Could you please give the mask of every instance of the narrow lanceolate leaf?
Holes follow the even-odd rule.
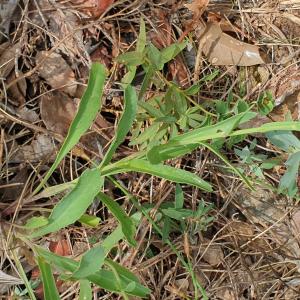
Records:
[[[136,245],[136,242],[134,238],[135,232],[135,227],[133,221],[125,214],[124,210],[120,207],[118,203],[113,200],[103,193],[99,191],[99,195],[98,193],[100,199],[114,216],[117,218],[121,225],[122,230],[126,238],[131,245],[134,246]]]
[[[60,299],[59,294],[57,290],[56,284],[54,279],[50,265],[44,258],[38,256],[37,260],[39,268],[41,273],[43,285],[44,295],[44,299],[47,300],[58,300]]]
[[[32,238],[42,236],[49,233],[58,231],[58,230],[67,226],[73,223],[81,217],[92,202],[97,194],[101,188],[103,184],[103,179],[99,170],[97,169],[88,169],[81,175],[74,189],[59,202],[54,208],[48,220],[48,224],[34,232],[31,236]]]
[[[71,277],[75,279],[82,279],[86,278],[90,275],[96,273],[102,266],[104,262],[106,254],[107,254],[104,248],[100,245],[99,245],[92,248],[85,253],[80,260],[78,268],[74,271]]]
[[[145,23],[143,19],[144,18],[141,18],[140,23],[139,35],[137,40],[136,49],[137,52],[142,53],[144,51],[146,44],[147,40],[146,39],[146,28]]]
[[[198,176],[190,172],[183,170],[171,167],[166,165],[160,164],[155,165],[146,160],[136,159],[128,160],[125,159],[110,165],[102,169],[103,175],[109,175],[126,172],[133,171],[138,172],[145,173],[163,178],[177,183],[190,184],[207,191],[212,191],[212,188],[210,184],[202,179]]]
[[[165,160],[181,156],[191,151],[197,147],[203,142],[215,139],[256,133],[264,133],[276,130],[291,130],[300,131],[300,122],[276,122],[268,123],[256,128],[250,128],[238,130],[234,130],[238,125],[248,120],[254,116],[252,112],[246,112],[230,118],[211,126],[206,127],[193,130],[187,133],[175,137],[171,139],[165,144],[152,147],[147,154],[147,158],[153,163],[159,163]]]
[[[125,90],[124,100],[125,98],[125,106],[123,114],[120,120],[116,131],[115,136],[107,152],[100,165],[100,167],[107,165],[110,161],[117,148],[125,139],[127,134],[131,128],[136,115],[137,107],[137,96],[134,88],[129,84]]]
[[[89,80],[87,88],[80,102],[79,108],[77,113],[70,127],[66,138],[57,156],[55,161],[46,175],[40,184],[35,191],[36,194],[42,187],[62,160],[67,154],[78,142],[80,138],[89,128],[92,124],[101,106],[101,100],[105,81],[106,73],[105,67],[101,64],[97,63],[94,63],[91,68]]]
[[[92,292],[91,283],[87,280],[83,279],[79,281],[80,285],[80,287],[79,300],[92,300],[93,297]]]
[[[121,287],[120,287],[115,275],[113,272],[106,270],[102,269],[87,277],[89,281],[97,285],[101,288],[114,292],[120,292],[126,288],[132,281],[132,275],[128,277],[128,275],[124,272],[120,272],[119,276]],[[78,267],[79,263],[69,258],[60,256],[57,255],[39,247],[35,247],[39,255],[46,260],[49,264],[54,265],[60,269],[69,272],[73,273]],[[135,282],[134,288],[127,293],[133,296],[140,297],[146,297],[151,291],[139,283]]]

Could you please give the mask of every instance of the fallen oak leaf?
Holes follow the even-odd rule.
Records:
[[[247,66],[257,65],[260,64],[264,64],[265,62],[260,55],[259,50],[257,46],[245,43],[238,40],[223,32],[218,24],[208,23],[205,30],[200,36],[200,41],[203,45],[202,51],[212,65],[224,65]]]

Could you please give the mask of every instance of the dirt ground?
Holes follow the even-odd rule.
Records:
[[[29,280],[38,280],[39,274],[31,252],[23,245],[17,243],[12,232],[33,216],[48,212],[62,196],[32,197],[32,192],[51,165],[74,117],[86,84],[91,62],[102,62],[109,71],[104,97],[103,109],[90,131],[64,160],[47,183],[52,186],[73,180],[93,161],[100,161],[114,133],[114,129],[123,108],[120,83],[126,68],[114,60],[119,54],[134,49],[141,17],[145,20],[148,40],[160,49],[188,37],[191,46],[165,71],[168,78],[179,82],[182,87],[188,87],[216,68],[221,74],[205,85],[198,95],[197,101],[225,100],[231,94],[240,95],[247,101],[255,100],[261,91],[269,90],[275,98],[276,107],[268,118],[277,121],[284,120],[288,111],[294,120],[300,120],[300,0],[219,0],[203,1],[149,0],[123,1],[39,0],[17,1],[3,0],[0,4],[0,127],[0,299],[28,299],[15,265],[19,260]],[[252,299],[300,299],[300,210],[296,200],[258,185],[252,192],[235,176],[224,172],[221,161],[208,150],[199,149],[175,163],[200,175],[214,185],[214,193],[204,193],[193,187],[183,186],[186,207],[194,210],[201,198],[205,203],[214,205],[205,218],[212,217],[202,230],[196,230],[192,219],[188,222],[184,233],[175,231],[170,238],[178,250],[190,257],[195,274],[210,299],[235,300]],[[191,278],[170,248],[164,244],[147,221],[142,220],[136,238],[139,247],[133,248],[121,242],[113,258],[134,272],[145,286],[151,289],[150,300],[194,299]],[[59,255],[77,257],[95,241],[101,240],[116,227],[116,219],[96,201],[87,212],[101,218],[100,225],[94,228],[75,224],[35,242]],[[218,50],[225,53],[217,59],[203,49],[200,37],[209,24],[216,24],[233,39],[257,46],[261,62],[242,66],[227,63],[226,59],[236,51],[225,46]],[[126,174],[120,177],[140,203],[160,203],[174,200],[174,184],[143,174]],[[79,286],[76,282],[64,283],[58,280],[57,284],[63,299],[77,299]],[[275,188],[285,170],[282,166],[266,171],[265,176],[268,183]],[[279,153],[261,136],[257,136],[260,154]],[[123,199],[118,190],[108,186],[106,191],[120,202],[130,212],[131,204]],[[118,295],[109,293],[94,287],[94,299],[121,299]],[[117,153],[119,158],[135,152],[133,148],[124,143]],[[35,290],[38,299],[43,299],[43,288],[39,284]],[[238,159],[228,150],[226,154],[237,165]],[[141,82],[137,75],[133,84],[139,89]],[[253,126],[267,122],[262,117]],[[15,250],[18,260],[12,254],[11,249]]]

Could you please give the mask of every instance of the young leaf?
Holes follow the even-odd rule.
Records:
[[[105,258],[107,254],[104,248],[100,245],[98,245],[85,252],[80,261],[79,264],[78,268],[74,271],[70,277],[74,278],[75,279],[84,279],[100,270],[104,262]]]
[[[54,208],[48,220],[48,224],[34,232],[31,236],[32,238],[41,236],[47,234],[51,232],[55,232],[62,228],[67,226],[73,223],[81,217],[92,202],[97,194],[101,188],[103,184],[103,177],[98,169],[88,169],[83,172],[78,181],[74,189],[59,202]]]
[[[80,287],[79,300],[92,300],[92,290],[90,282],[88,280],[84,280],[84,279],[79,281],[80,283]]]
[[[135,232],[135,227],[132,220],[128,217],[119,205],[118,203],[108,197],[108,196],[101,192],[98,193],[100,199],[114,216],[117,218],[121,225],[122,229],[123,232],[126,238],[131,245],[134,246],[136,245],[136,242],[134,238]]]
[[[57,290],[56,284],[54,279],[50,265],[50,264],[45,261],[45,259],[39,256],[37,259],[38,265],[41,273],[43,285],[44,295],[45,300],[60,300],[59,294]]]
[[[79,108],[77,113],[73,121],[70,126],[67,136],[53,164],[42,181],[39,185],[34,192],[36,194],[42,187],[49,178],[54,171],[62,160],[67,154],[78,142],[80,138],[89,128],[93,122],[101,106],[101,100],[105,81],[106,73],[105,66],[99,63],[94,63],[91,68],[90,75],[87,88],[80,102]]]
[[[140,23],[139,35],[137,40],[136,51],[140,53],[142,53],[144,51],[146,44],[146,30],[145,23],[143,18],[141,18]]]
[[[132,171],[144,173],[160,177],[177,183],[190,184],[195,186],[206,191],[212,192],[212,188],[210,184],[205,181],[198,176],[190,172],[165,165],[160,164],[156,165],[151,164],[149,161],[140,159],[134,159],[128,160],[124,159],[111,165],[110,165],[103,169],[103,175],[110,175],[119,173]]]
[[[118,147],[125,139],[127,134],[131,128],[136,115],[137,105],[137,96],[134,88],[130,85],[128,85],[125,90],[125,108],[122,116],[119,122],[118,127],[116,131],[115,136],[108,150],[99,167],[101,168],[108,164],[111,160],[113,155]]]

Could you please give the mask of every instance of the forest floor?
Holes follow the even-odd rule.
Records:
[[[135,50],[142,17],[146,25],[147,41],[159,49],[187,39],[187,48],[161,70],[166,80],[174,82],[183,90],[201,81],[201,89],[191,96],[194,102],[217,114],[225,114],[227,108],[222,103],[239,110],[242,106],[256,103],[261,95],[272,98],[272,109],[250,121],[246,127],[255,127],[269,122],[300,119],[300,0],[242,0],[178,1],[174,0],[154,1],[38,0],[6,1],[0,5],[1,30],[0,41],[0,268],[0,299],[29,299],[28,291],[20,278],[20,270],[24,271],[38,299],[44,299],[39,271],[33,254],[18,237],[18,231],[32,216],[46,215],[62,197],[61,193],[55,195],[33,194],[34,190],[50,167],[74,117],[86,86],[91,62],[101,62],[108,70],[108,79],[105,86],[102,109],[90,130],[64,159],[48,181],[48,186],[53,186],[74,180],[94,162],[100,162],[113,136],[123,108],[123,99],[120,84],[127,68],[116,59],[120,54]],[[194,172],[212,184],[213,192],[209,193],[185,184],[181,185],[184,210],[194,212],[203,204],[203,213],[197,220],[190,216],[180,221],[174,217],[177,228],[168,232],[170,241],[189,262],[208,299],[236,300],[249,299],[300,299],[300,225],[298,159],[289,174],[288,191],[278,189],[289,166],[285,163],[290,155],[260,133],[219,148],[223,155],[252,180],[254,190],[249,189],[239,176],[226,170],[224,163],[213,151],[200,146],[190,154],[169,163],[174,166]],[[192,278],[174,252],[157,233],[150,222],[143,218],[138,227],[136,236],[137,246],[132,248],[123,240],[109,256],[132,271],[150,291],[149,300],[196,299]],[[49,249],[56,254],[77,259],[94,244],[101,240],[117,227],[117,219],[96,199],[86,212],[90,215],[99,218],[97,226],[88,226],[79,222],[36,240],[35,244]],[[118,179],[143,206],[152,205],[155,222],[165,212],[159,210],[164,203],[174,202],[176,185],[169,181],[145,174],[131,172],[119,175]],[[79,282],[56,280],[61,299],[77,299],[79,294]],[[133,206],[114,185],[108,183],[104,190],[130,214]],[[131,146],[127,141],[119,147],[114,159],[125,157],[143,148],[145,144]],[[93,299],[122,299],[119,295],[93,286]],[[144,73],[139,67],[133,83],[137,91],[141,89]],[[160,93],[153,85],[145,93],[145,101]],[[151,124],[146,120],[138,129],[142,132]],[[179,133],[187,130],[180,122]],[[147,145],[157,132],[144,141]],[[240,52],[253,54],[242,58]],[[134,129],[129,135],[138,135]]]

